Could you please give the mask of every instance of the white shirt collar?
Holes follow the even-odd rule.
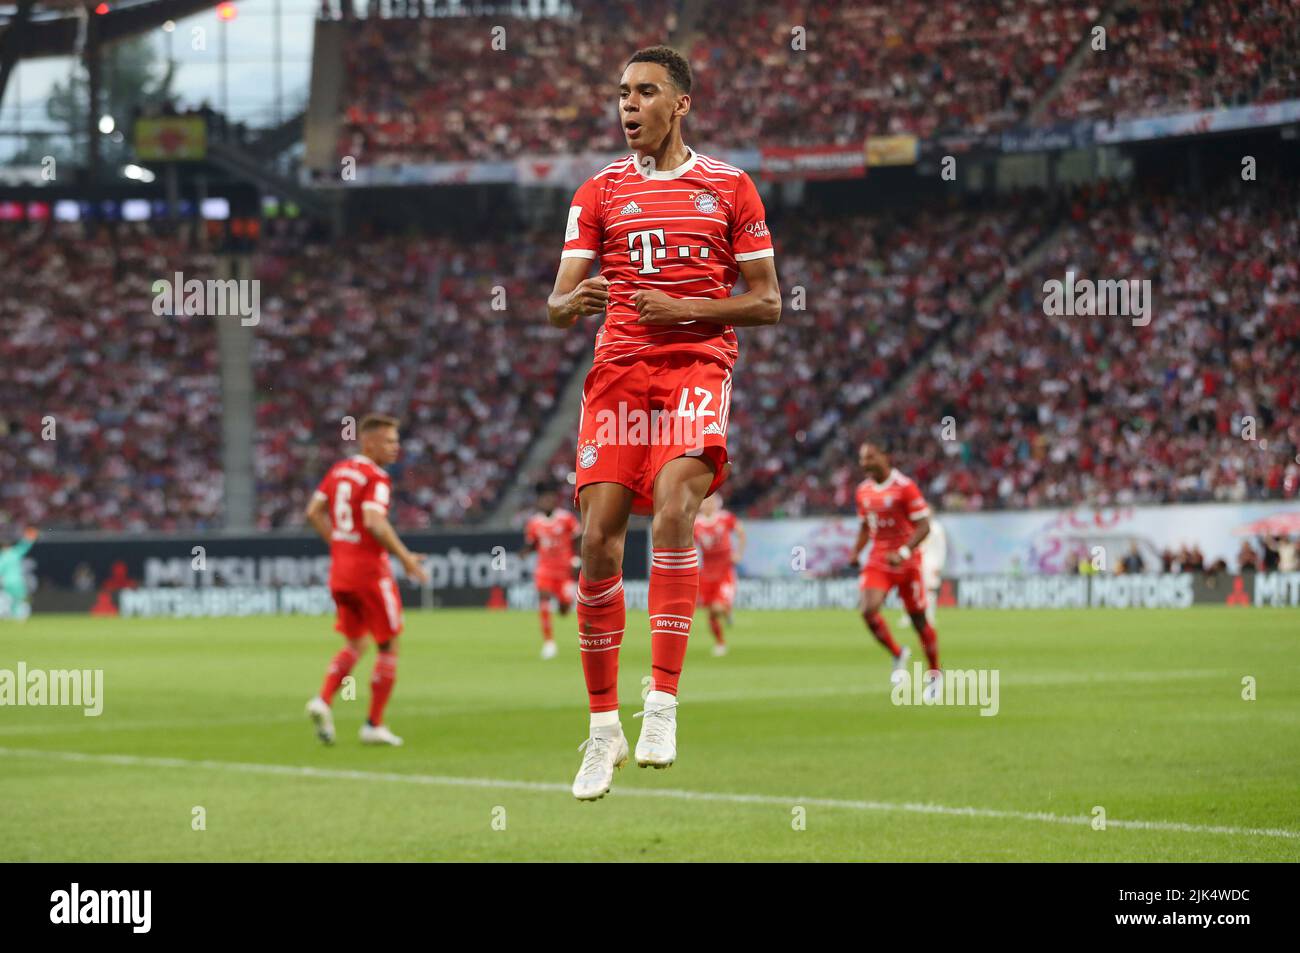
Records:
[[[649,173],[641,173],[641,166],[634,156],[633,161],[639,173],[644,178],[658,180],[671,180],[676,179],[687,173],[695,166],[699,156],[687,145],[689,157],[683,164],[672,170],[668,171],[656,170]]]
[[[896,468],[891,468],[890,472],[884,481],[877,483],[873,480],[873,484],[879,489],[885,489],[892,485],[899,474]]]

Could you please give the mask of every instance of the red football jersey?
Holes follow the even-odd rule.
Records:
[[[525,526],[525,540],[537,548],[538,556],[536,575],[571,575],[574,550],[574,534],[579,530],[579,520],[570,510],[558,508],[549,515],[538,513],[529,518]]]
[[[763,205],[752,179],[740,169],[689,150],[689,159],[675,170],[643,173],[632,154],[605,167],[577,190],[570,208],[562,258],[600,259],[600,272],[610,283],[610,297],[604,323],[595,341],[596,363],[640,358],[664,352],[700,354],[732,368],[737,356],[737,337],[732,327],[693,322],[671,326],[640,326],[632,295],[639,290],[658,290],[676,298],[722,299],[729,297],[740,273],[739,262],[775,255]]]
[[[694,527],[694,540],[701,553],[701,577],[714,578],[730,574],[734,568],[732,539],[737,523],[736,516],[723,508],[709,518],[697,516]]]
[[[930,510],[921,492],[914,482],[894,468],[881,484],[868,477],[856,489],[857,514],[868,523],[871,543],[867,564],[890,569],[885,557],[907,543],[914,533],[914,522],[930,516]],[[920,554],[918,549],[907,562],[919,564]]]
[[[386,514],[391,500],[391,479],[385,471],[367,457],[358,454],[337,463],[330,469],[316,490],[316,496],[326,500],[332,526],[330,588],[341,590],[361,588],[374,584],[379,577],[392,577],[392,568],[386,550],[364,526],[363,510],[370,509]]]

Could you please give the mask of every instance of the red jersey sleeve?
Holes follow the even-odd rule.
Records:
[[[579,532],[580,528],[580,523],[577,517],[573,513],[568,513],[567,525],[568,531],[571,536]]]
[[[917,521],[930,515],[929,507],[918,486],[913,482],[909,482],[905,488],[902,495],[908,517],[911,521]]]
[[[383,474],[370,480],[362,491],[360,499],[362,510],[372,510],[387,514],[391,500],[391,481],[387,474]]]
[[[860,485],[855,492],[855,499],[857,514],[860,519],[867,519],[867,512],[865,504],[865,495],[863,491],[863,487]]]
[[[747,173],[742,173],[737,180],[731,235],[732,251],[737,262],[774,256],[770,233],[765,220],[765,209],[756,187]]]
[[[568,214],[561,258],[579,258],[594,259],[598,257],[603,237],[603,227],[599,219],[598,204],[599,197],[595,180],[589,178],[575,193]]]
[[[527,521],[524,528],[524,534],[525,542],[530,545],[536,545],[538,541],[537,522],[536,517],[530,517]]]

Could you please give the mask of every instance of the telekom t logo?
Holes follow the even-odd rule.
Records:
[[[628,233],[627,237],[629,249],[629,260],[634,264],[640,263],[639,274],[658,274],[663,270],[655,266],[654,261],[668,259],[669,253],[663,228],[657,228]],[[709,258],[709,246],[690,247],[684,244],[676,247],[676,258],[689,258],[693,253],[702,259]]]

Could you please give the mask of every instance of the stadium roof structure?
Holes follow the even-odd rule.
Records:
[[[106,0],[95,3],[90,0],[5,0],[0,6],[0,102],[3,98],[9,77],[17,61],[21,59],[82,54],[89,36],[93,50],[113,41],[138,34],[215,5],[215,0]]]
[[[94,11],[102,4],[88,0],[3,0],[0,4],[0,55],[27,58],[75,54],[84,40],[84,23],[93,16],[100,42],[109,42],[140,33],[161,25],[168,20],[176,20],[217,5],[216,0],[103,0],[107,10],[101,14]]]

